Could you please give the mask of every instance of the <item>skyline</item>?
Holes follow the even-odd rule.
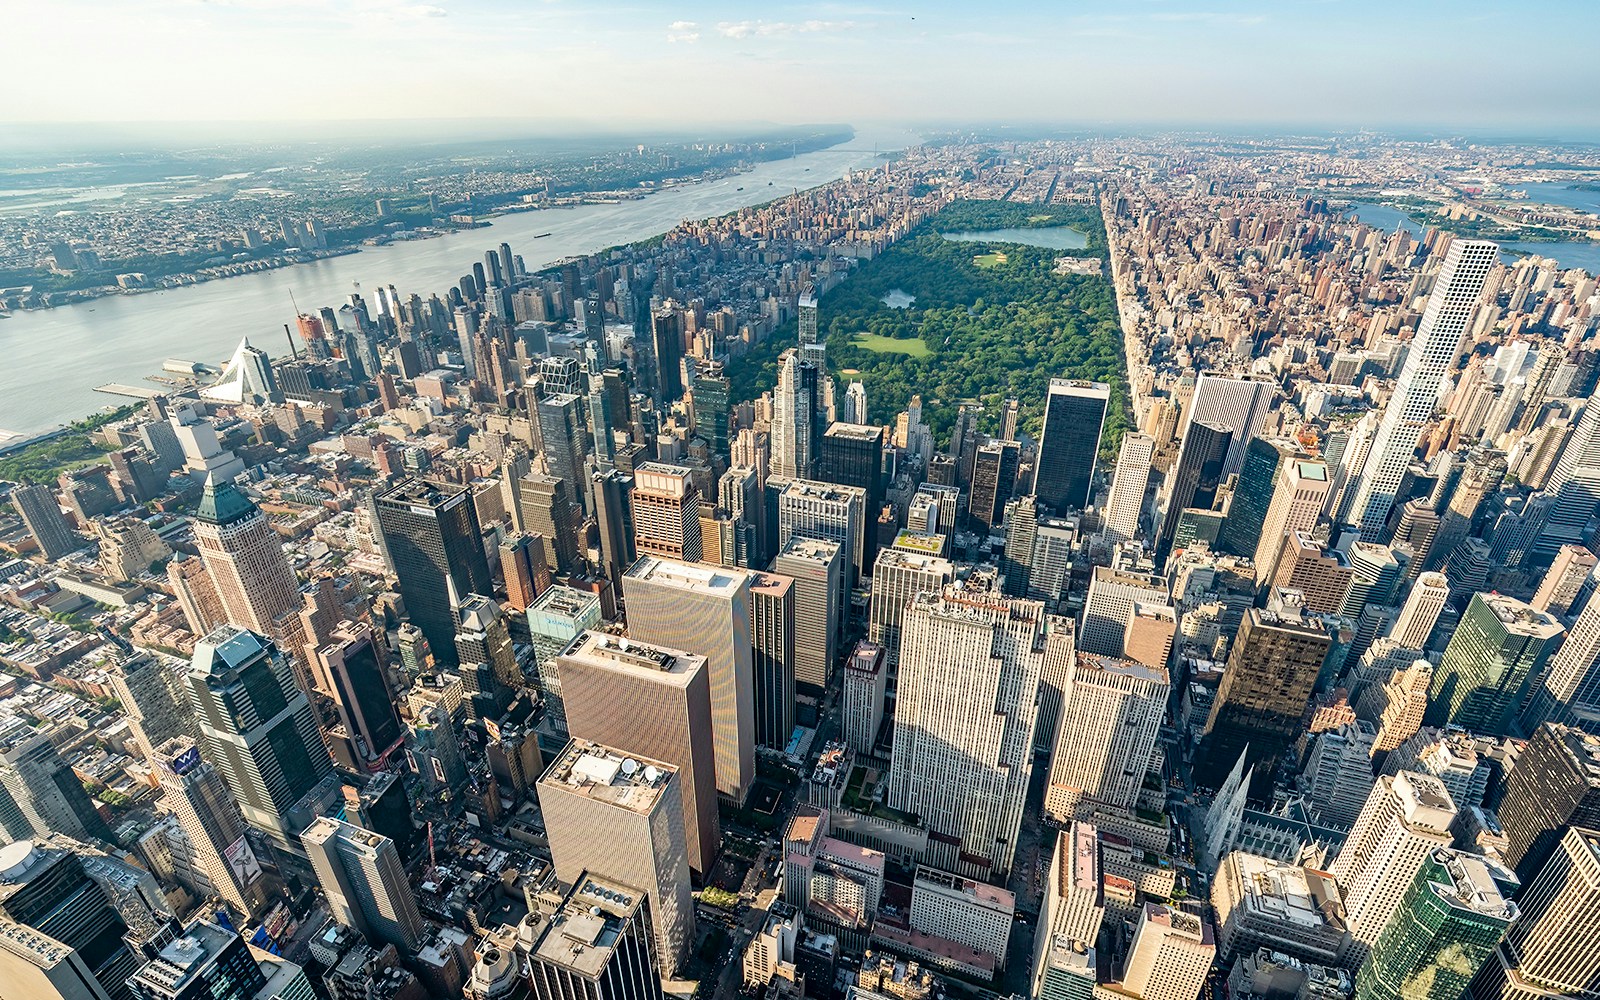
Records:
[[[959,5],[772,4],[757,18],[739,4],[708,2],[586,8],[561,0],[522,6],[498,0],[331,0],[152,0],[132,8],[99,0],[64,0],[47,16],[10,24],[13,57],[0,73],[0,87],[29,99],[0,111],[9,123],[349,122],[394,119],[507,120],[557,130],[769,121],[1069,123],[1084,127],[1193,127],[1472,130],[1579,140],[1600,137],[1600,107],[1592,102],[1600,71],[1582,60],[1554,60],[1500,72],[1510,57],[1504,7],[1480,2],[1387,7],[1365,0],[1271,4],[1259,1],[1086,3],[1065,14],[1037,2],[1013,4],[1000,25]],[[1542,11],[1549,26],[1581,20],[1584,5],[1564,1]]]

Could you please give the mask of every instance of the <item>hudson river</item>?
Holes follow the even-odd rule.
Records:
[[[60,308],[18,313],[0,321],[0,432],[35,433],[130,399],[95,392],[93,387],[113,382],[159,389],[144,377],[160,372],[163,361],[173,358],[221,365],[244,335],[276,357],[286,349],[283,325],[294,321],[290,292],[303,310],[343,304],[358,281],[370,305],[377,286],[393,284],[401,295],[444,293],[489,250],[506,241],[532,271],[561,259],[662,234],[683,220],[712,217],[830,181],[874,162],[874,152],[901,148],[918,140],[905,132],[863,131],[847,144],[789,159],[767,162],[736,176],[681,186],[623,203],[513,213],[495,219],[490,227],[451,233],[441,237],[363,249],[360,253],[156,292],[104,298]]]

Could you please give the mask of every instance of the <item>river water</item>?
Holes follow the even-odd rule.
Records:
[[[1553,259],[1563,268],[1581,268],[1592,274],[1600,274],[1600,242],[1590,241],[1536,242],[1498,241],[1503,250]],[[1368,225],[1391,232],[1399,226],[1420,237],[1425,227],[1406,214],[1390,206],[1372,203],[1356,202],[1344,214],[1348,216],[1355,216]],[[1509,254],[1505,256],[1508,262],[1516,258]]]
[[[496,219],[490,227],[456,232],[437,238],[364,249],[360,253],[157,292],[105,298],[55,309],[15,313],[0,324],[0,433],[36,433],[128,399],[94,392],[94,386],[115,382],[157,388],[144,377],[158,373],[164,360],[175,358],[221,365],[244,335],[275,356],[286,348],[283,325],[294,321],[292,298],[304,311],[343,303],[359,281],[370,304],[377,286],[393,284],[401,295],[443,293],[487,251],[506,241],[532,271],[560,259],[654,236],[687,219],[708,218],[841,178],[847,171],[873,164],[876,152],[902,148],[918,140],[910,132],[861,130],[849,143],[789,159],[767,162],[736,176],[674,188],[635,201],[515,213]]]

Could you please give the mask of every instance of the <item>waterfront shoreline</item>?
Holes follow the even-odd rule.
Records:
[[[497,207],[467,223],[428,227],[425,235],[388,238],[321,250],[300,250],[259,260],[245,261],[166,276],[150,286],[127,288],[112,284],[68,292],[44,293],[71,298],[9,310],[0,308],[0,320],[19,314],[39,313],[111,298],[120,298],[194,286],[218,280],[272,271],[360,253],[379,247],[430,240],[468,231],[492,228],[496,220],[546,211],[570,210],[593,205],[615,205],[630,201],[648,201],[652,196],[694,186],[746,175],[762,166],[787,158],[779,157],[772,160],[747,161],[732,167],[711,167],[702,172],[645,188],[621,190],[614,189],[559,194],[561,200],[525,205],[514,203]],[[855,140],[854,135],[840,142],[808,151],[804,155],[835,151]],[[233,273],[206,273],[229,268],[241,268]]]

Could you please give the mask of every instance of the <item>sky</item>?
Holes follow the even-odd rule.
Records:
[[[560,128],[760,122],[1043,122],[1095,126],[1243,125],[1479,131],[1600,139],[1600,64],[1586,42],[1572,49],[1565,33],[1594,23],[1594,0],[1547,0],[1523,13],[1501,0],[1011,0],[899,3],[606,2],[602,0],[0,0],[0,122],[287,121],[430,118],[519,119]]]

